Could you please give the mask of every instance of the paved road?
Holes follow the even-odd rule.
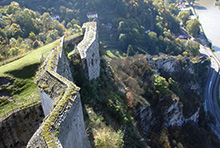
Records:
[[[205,105],[205,109],[208,111],[215,117],[216,121],[216,125],[211,125],[211,127],[214,133],[220,138],[220,109],[217,102],[217,93],[219,78],[219,67],[220,63],[219,62],[215,56],[210,50],[209,48],[205,48],[205,47],[201,45],[200,48],[200,53],[204,54],[210,57],[211,59],[211,67],[210,71],[204,91]]]

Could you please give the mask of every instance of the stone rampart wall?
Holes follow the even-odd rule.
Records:
[[[43,120],[44,116],[42,108],[40,104],[36,104],[38,105],[32,106],[27,108],[16,112],[12,114],[3,121],[0,124],[0,148],[18,148],[25,147],[32,136],[39,127],[39,125]]]
[[[84,23],[82,28],[84,31],[84,35],[85,33],[83,40],[78,44],[77,49],[79,51],[80,57],[83,63],[83,68],[88,79],[90,80],[98,78],[100,75],[100,62],[99,45],[98,38],[97,23],[95,22],[86,22],[88,23]]]
[[[37,75],[36,82],[40,90],[41,94],[45,93],[47,97],[43,97],[40,99],[47,99],[52,100],[55,102],[50,109],[51,110],[45,118],[43,123],[28,143],[27,147],[63,147],[70,148],[68,147],[77,148],[91,147],[87,137],[85,130],[82,110],[79,92],[79,88],[72,82],[72,77],[68,63],[67,59],[63,51],[63,44],[64,38],[60,38],[60,44],[48,57],[40,69]],[[47,105],[45,111],[48,110],[51,105]]]
[[[89,80],[95,79],[99,77],[100,75],[100,62],[99,47],[98,39],[96,38],[89,48],[88,47],[87,53],[87,57],[86,59],[88,60],[86,60],[88,68],[88,74]]]
[[[78,36],[70,39],[65,40],[64,45],[65,47],[69,45],[70,44],[77,44],[83,40],[84,34],[82,34]]]

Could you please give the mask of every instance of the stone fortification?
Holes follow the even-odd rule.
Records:
[[[86,22],[88,23],[84,23],[82,28],[84,32],[84,37],[82,41],[78,44],[77,49],[78,50],[83,64],[83,68],[88,79],[90,80],[98,78],[100,74],[100,61],[99,46],[98,37],[97,26],[97,22]]]
[[[64,38],[60,38],[60,45],[57,46],[57,49],[53,50],[47,58],[43,65],[41,67],[37,75],[36,82],[39,88],[39,91],[41,95],[42,105],[44,112],[46,116],[43,123],[40,127],[36,132],[28,143],[27,147],[63,147],[70,148],[68,147],[77,148],[86,148],[90,146],[85,130],[82,109],[80,98],[79,89],[72,81],[72,77],[68,63],[67,59],[63,51],[63,42]]]
[[[78,33],[77,36],[69,39],[65,39],[64,44],[65,48],[66,47],[70,44],[75,45],[73,44],[77,44],[83,40],[84,34],[82,33]]]

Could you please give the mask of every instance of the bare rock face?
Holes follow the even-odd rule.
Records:
[[[154,123],[154,121],[152,121],[153,117],[152,116],[152,112],[150,108],[150,106],[146,107],[140,107],[140,110],[138,114],[139,122],[140,122],[139,124],[142,129],[142,132],[146,135],[149,130],[149,129]]]
[[[189,121],[198,122],[199,113],[199,109],[192,115],[188,118],[186,118],[183,116],[183,112],[181,110],[178,102],[176,100],[167,110],[165,113],[165,122],[166,120],[165,126],[172,126],[174,125],[183,126],[181,125]]]
[[[180,65],[179,67],[179,62],[174,58],[172,57],[168,57],[170,58],[163,59],[165,58],[156,60],[156,65],[157,69],[162,69],[167,72],[170,73],[179,72],[181,69]]]
[[[183,76],[186,75],[195,75],[195,70],[192,63],[189,58],[181,58],[167,57],[161,57],[153,59],[151,56],[148,56],[147,61],[152,64],[152,68],[156,71],[163,71],[172,76],[179,73],[180,75],[180,72]],[[188,89],[195,91],[198,91],[200,88],[199,83],[196,81],[192,80],[190,81],[189,81],[187,85]]]
[[[179,87],[181,87],[181,89],[185,94],[184,90],[188,91],[187,93],[191,92],[195,92],[195,94],[201,93],[200,92],[201,88],[201,84],[200,83],[198,78],[197,80],[197,74],[196,69],[194,63],[191,62],[189,58],[181,57],[176,57],[170,56],[164,55],[166,56],[161,56],[157,57],[147,56],[147,62],[151,64],[152,69],[154,69],[154,74],[160,75],[166,78],[167,79],[170,77],[175,78],[175,81],[178,82]],[[198,122],[200,108],[197,104],[197,108],[193,109],[189,111],[183,110],[185,109],[181,100],[188,96],[181,96],[184,97],[180,99],[175,93],[176,97],[172,98],[173,100],[166,104],[166,107],[161,104],[162,105],[158,108],[163,108],[161,117],[158,117],[154,116],[154,110],[149,109],[140,107],[140,112],[137,116],[139,117],[139,125],[140,125],[142,129],[144,134],[146,134],[147,133],[149,128],[154,127],[159,121],[161,124],[161,126],[169,127],[174,125],[181,126],[189,121],[192,121],[196,123]],[[162,101],[166,102],[166,99],[162,98],[159,102],[163,102]],[[176,98],[178,99],[173,99]],[[186,105],[188,104],[183,104]]]
[[[160,58],[156,60],[155,61],[156,66],[155,67],[159,70],[163,70],[168,73],[172,75],[173,74],[180,72],[183,70],[190,74],[195,74],[192,63],[191,63],[189,58],[182,58],[180,59],[172,57],[167,57],[169,58]]]

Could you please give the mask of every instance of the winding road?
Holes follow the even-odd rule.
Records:
[[[216,119],[216,123],[215,125],[211,124],[210,126],[212,130],[219,138],[220,140],[220,108],[218,105],[217,99],[217,95],[219,80],[219,68],[220,64],[217,58],[216,57],[209,48],[207,48],[201,45],[200,48],[200,53],[209,56],[211,59],[211,67],[209,75],[207,79],[206,86],[205,84],[204,90],[205,108],[205,110],[210,112],[215,118]]]

